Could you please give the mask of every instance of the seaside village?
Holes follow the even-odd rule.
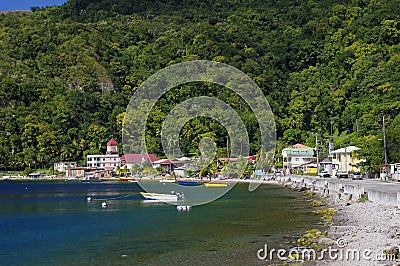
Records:
[[[107,148],[105,154],[87,155],[87,166],[78,166],[76,162],[59,162],[54,164],[54,170],[60,173],[65,173],[66,178],[71,179],[91,180],[119,178],[133,176],[135,177],[160,173],[164,176],[183,177],[187,177],[192,171],[196,159],[193,159],[185,157],[172,159],[161,159],[153,154],[124,154],[120,155],[117,141],[112,138],[106,144]],[[303,175],[319,175],[322,177],[345,177],[347,178],[354,177],[362,172],[362,164],[366,160],[358,157],[357,152],[361,148],[354,146],[341,147],[340,149],[333,149],[333,143],[329,143],[329,155],[324,158],[319,158],[316,149],[299,143],[292,146],[287,147],[282,150],[281,167],[271,167],[270,174],[288,175],[292,174]],[[363,172],[363,177],[370,178],[379,178],[383,180],[387,180],[400,181],[400,163],[394,164],[382,164],[380,167],[380,172],[374,173]],[[250,178],[261,177],[267,173],[255,168]],[[217,158],[221,165],[228,161],[235,163],[239,158]],[[246,157],[247,161],[255,165],[256,159],[256,155]],[[212,178],[220,178],[225,177],[221,171],[217,171]],[[33,173],[30,177],[40,177],[42,173]]]

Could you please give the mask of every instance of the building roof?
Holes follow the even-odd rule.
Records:
[[[319,163],[323,164],[332,164],[332,162],[329,158],[325,158],[324,160]]]
[[[146,161],[152,163],[159,160],[161,160],[153,154],[126,154],[121,156],[121,161],[122,161],[126,163],[141,163]]]
[[[161,160],[154,161],[153,164],[167,165],[170,164],[179,163],[182,162],[176,159],[171,159],[173,160],[167,159],[159,159]]]
[[[314,149],[312,148],[299,143],[296,144],[283,149],[282,152],[282,154],[285,158],[285,156],[290,157],[288,156],[295,157],[303,157],[314,158]]]
[[[332,153],[350,153],[357,150],[358,150],[362,149],[355,146],[349,146],[347,147],[341,148],[337,150],[332,151]]]
[[[256,160],[256,155],[252,155],[245,158],[248,160],[249,161]]]
[[[191,159],[187,157],[180,157],[182,158],[177,158],[177,160],[182,161],[190,161]]]
[[[107,146],[118,146],[118,143],[112,138],[107,142]]]
[[[296,144],[292,146],[287,147],[289,148],[293,148],[306,149],[314,149],[312,148],[307,146],[299,143]]]

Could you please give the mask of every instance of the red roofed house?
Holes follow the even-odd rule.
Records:
[[[305,169],[306,166],[316,160],[316,157],[314,157],[314,149],[299,143],[292,146],[287,147],[282,150],[283,162],[283,167],[287,169]]]
[[[126,164],[127,169],[131,169],[134,165],[142,164],[143,163],[148,162],[151,164],[156,161],[161,160],[153,154],[125,154],[120,157],[120,160],[123,166],[125,166]]]
[[[108,142],[107,143],[107,149],[106,153],[109,154],[113,154],[117,153],[118,155],[118,144],[113,138]]]
[[[171,172],[176,168],[183,166],[185,162],[177,159],[161,159],[153,162],[153,167],[155,168],[160,167],[164,169],[168,172]]]
[[[121,165],[121,161],[118,152],[118,143],[112,138],[107,144],[107,150],[105,155],[87,155],[87,166],[90,167],[99,168],[103,168],[106,170],[114,170],[116,167]]]

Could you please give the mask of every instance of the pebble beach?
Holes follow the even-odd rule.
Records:
[[[330,199],[330,205],[338,211],[333,217],[333,223],[328,230],[327,238],[332,239],[333,247],[343,251],[343,257],[336,259],[328,258],[317,265],[319,265],[390,265],[400,265],[400,261],[395,259],[393,255],[398,253],[398,246],[400,243],[400,212],[394,207],[383,206],[369,201],[347,203],[335,202]]]

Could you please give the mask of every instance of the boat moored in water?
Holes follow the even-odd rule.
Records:
[[[176,182],[180,185],[187,186],[198,186],[203,184],[203,182],[194,180],[193,181],[189,180],[179,180]]]
[[[137,182],[136,178],[130,177],[119,177],[119,181],[124,182]]]
[[[156,193],[140,192],[140,193],[145,199],[146,200],[153,200],[167,202],[177,202],[178,196],[174,194],[166,194]]]
[[[207,187],[226,187],[229,185],[226,183],[205,183],[203,184]]]
[[[160,179],[159,182],[164,183],[174,183],[177,181],[174,179]]]

